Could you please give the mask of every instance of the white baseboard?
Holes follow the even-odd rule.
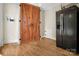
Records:
[[[4,44],[15,43],[20,44],[20,41],[8,41],[4,42]]]
[[[55,37],[51,37],[53,38],[46,36],[42,36],[53,40],[57,40],[56,39]]]

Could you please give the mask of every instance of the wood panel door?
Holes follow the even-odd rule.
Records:
[[[33,18],[34,22],[33,20],[33,38],[36,42],[36,40],[40,40],[40,8],[35,6],[32,7]]]
[[[24,42],[22,43],[26,42],[25,43],[28,42],[30,39],[29,26],[29,19],[31,15],[30,16],[31,10],[31,6],[27,4],[21,4],[20,9],[21,7],[20,11],[21,9],[21,23],[20,24],[21,28],[20,26],[21,32],[20,30],[21,38],[21,42]]]
[[[20,7],[20,12],[21,10],[20,14],[21,13],[20,17],[21,17],[20,30],[20,35],[22,44],[23,43],[31,42],[31,41],[35,40],[35,41],[40,39],[40,30],[39,32],[40,28],[39,24],[40,18],[40,8],[29,4],[26,4],[22,3]]]

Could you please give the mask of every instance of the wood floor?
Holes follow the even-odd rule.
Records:
[[[25,44],[17,45],[19,44],[7,44],[3,46],[0,50],[0,53],[5,56],[72,56],[76,55],[76,54],[65,50],[60,48],[56,47],[56,42],[55,41],[51,39],[44,38],[39,41],[37,42],[32,42]]]

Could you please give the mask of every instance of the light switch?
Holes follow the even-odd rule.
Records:
[[[14,21],[14,18],[10,17],[7,17],[7,20],[10,21]]]

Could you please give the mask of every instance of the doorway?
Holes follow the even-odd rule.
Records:
[[[40,40],[40,8],[36,6],[34,6],[30,4],[21,3],[20,6],[20,20],[21,18],[20,27],[20,31],[21,43],[27,43],[32,41],[36,41]]]

